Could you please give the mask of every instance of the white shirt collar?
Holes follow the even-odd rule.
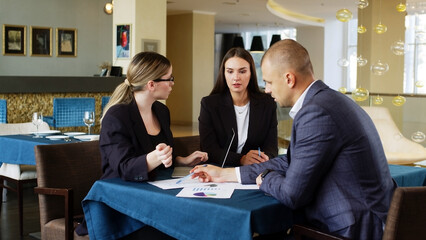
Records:
[[[302,94],[298,99],[292,108],[290,109],[289,114],[292,119],[294,119],[299,110],[302,108],[304,100],[308,91],[313,84],[319,80],[315,80],[306,88]]]

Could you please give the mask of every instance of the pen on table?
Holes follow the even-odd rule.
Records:
[[[259,146],[258,148],[258,152],[259,158],[261,155],[261,150]]]
[[[180,179],[175,183],[178,184],[184,180],[190,177],[195,173],[193,172]],[[205,164],[201,166],[205,167],[208,166],[206,165],[208,164]]]

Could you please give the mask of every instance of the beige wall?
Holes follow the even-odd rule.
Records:
[[[318,79],[324,80],[324,27],[316,27],[311,26],[307,27],[297,27],[297,41],[305,47],[309,53],[314,70],[315,77]]]
[[[194,64],[193,75],[192,104],[193,107],[192,122],[198,122],[198,118],[200,111],[200,104],[201,98],[208,95],[213,87],[214,79],[214,15],[194,13],[194,29],[193,44],[193,57],[195,65]]]
[[[361,86],[368,89],[370,92],[399,93],[403,92],[404,56],[398,56],[392,53],[390,49],[391,45],[396,41],[400,40],[404,41],[405,25],[405,13],[400,13],[396,11],[395,6],[401,2],[405,3],[405,1],[397,0],[370,0],[369,7],[359,11],[358,16],[359,20],[358,24],[362,24],[367,28],[367,32],[363,34],[358,34],[358,54],[368,59],[368,65],[358,68],[357,76],[357,87]],[[389,71],[381,76],[374,75],[370,70],[370,66],[379,60],[386,62],[389,66]],[[374,31],[374,27],[380,22],[387,26],[387,32],[383,34],[378,34]]]
[[[167,19],[167,56],[171,61],[173,65],[173,74],[175,77],[175,84],[169,98],[166,103],[170,110],[171,114],[171,119],[174,124],[187,124],[197,122],[199,113],[201,97],[208,95],[213,86],[214,52],[214,16],[210,14],[196,13],[186,13],[188,14],[169,15]]]

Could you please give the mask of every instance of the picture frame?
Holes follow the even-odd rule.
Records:
[[[57,28],[56,31],[56,53],[58,57],[76,57],[77,55],[77,29],[71,28]]]
[[[115,51],[117,60],[118,59],[129,59],[130,57],[131,36],[131,24],[119,24],[117,25],[116,26],[116,51]]]
[[[45,56],[47,57],[52,56],[52,28],[50,27],[43,27],[31,26],[30,29],[30,56]]]
[[[2,45],[3,55],[25,56],[26,54],[26,26],[24,25],[13,25],[3,24],[3,47]]]
[[[154,52],[159,53],[160,49],[160,40],[146,39],[142,39],[142,51],[147,52],[147,51],[152,52]]]

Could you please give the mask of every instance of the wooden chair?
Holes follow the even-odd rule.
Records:
[[[426,201],[426,187],[400,187],[395,190],[390,207],[387,218],[382,240],[419,239],[424,239],[424,229],[426,221],[426,208],[423,206]],[[294,225],[293,229],[296,240],[301,240],[303,236],[309,237],[309,239],[333,240],[342,239],[347,239],[322,232],[312,228],[300,225]]]
[[[35,147],[36,164],[38,175],[37,181],[39,186],[35,190],[39,195],[41,234],[42,239],[46,240],[53,239],[89,239],[88,235],[82,237],[77,235],[74,230],[78,223],[76,221],[78,217],[82,218],[83,212],[81,202],[88,192],[95,181],[100,179],[102,173],[101,166],[101,159],[98,140],[97,141],[84,142],[49,145],[39,145]]]
[[[195,151],[200,150],[200,137],[201,136],[197,135],[196,136],[192,136],[174,137],[174,148],[173,146],[174,155],[186,157],[187,156]]]
[[[0,212],[1,214],[2,203],[6,198],[6,194],[3,194],[3,189],[10,191],[16,192],[18,197],[19,228],[21,237],[23,234],[23,193],[24,185],[32,183],[35,185],[37,181],[36,167],[33,165],[26,165],[7,163],[2,163],[2,165],[0,160]],[[0,124],[0,135],[27,134],[37,131],[35,125],[30,122],[26,123],[14,123]],[[39,131],[45,131],[50,129],[47,123],[43,122],[39,127]],[[3,199],[3,195],[5,196]],[[1,155],[0,158],[1,161]]]

